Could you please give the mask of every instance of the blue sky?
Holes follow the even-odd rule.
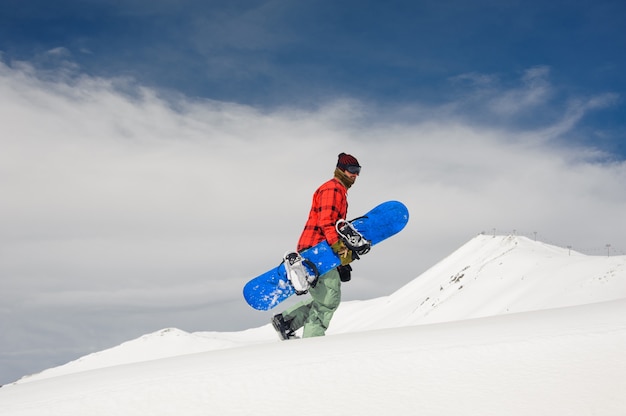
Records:
[[[457,114],[478,123],[533,125],[549,124],[555,117],[551,110],[565,107],[574,99],[606,93],[616,94],[612,104],[585,116],[579,126],[584,137],[569,138],[626,157],[626,104],[624,100],[626,64],[626,32],[623,25],[626,7],[623,1],[445,1],[118,1],[4,1],[0,7],[0,48],[6,60],[26,60],[43,67],[59,65],[60,60],[73,62],[81,73],[107,77],[130,76],[142,84],[176,93],[267,108],[290,106],[311,108],[338,97],[350,97],[382,107],[391,117],[395,107],[417,102],[442,105],[484,87],[487,79],[492,87],[505,88],[515,83],[529,67],[548,67],[554,89],[543,109],[506,118],[487,113],[479,106],[469,105]],[[63,47],[55,57],[46,52]]]
[[[167,327],[193,331],[236,331],[266,324],[272,315],[250,309],[241,298],[244,282],[279,263],[284,252],[294,247],[307,215],[313,190],[332,175],[339,152],[353,153],[364,167],[349,196],[349,217],[358,217],[382,201],[394,199],[406,203],[411,215],[407,228],[354,265],[353,280],[341,291],[345,300],[368,299],[393,293],[481,232],[522,235],[592,255],[626,255],[626,134],[624,2],[615,1],[575,2],[457,1],[449,2],[263,1],[4,1],[0,3],[0,192],[0,334],[0,384]]]

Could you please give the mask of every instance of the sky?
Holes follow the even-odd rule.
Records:
[[[7,334],[0,344],[0,384],[165,327],[187,330],[239,330],[265,324],[271,315],[247,308],[240,294],[245,281],[278,264],[283,253],[294,246],[306,219],[313,190],[331,176],[340,151],[356,155],[364,169],[349,195],[349,216],[357,217],[382,201],[396,199],[406,203],[412,216],[406,229],[354,265],[353,281],[344,289],[344,299],[365,299],[385,295],[401,287],[479,233],[516,233],[597,256],[626,254],[626,168],[625,43],[623,23],[626,7],[621,1],[544,2],[490,1],[467,2],[195,1],[43,1],[5,1],[0,4],[0,192],[0,333]]]

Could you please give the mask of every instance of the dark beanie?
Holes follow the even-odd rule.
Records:
[[[338,158],[337,167],[344,170],[349,166],[358,166],[360,167],[358,160],[353,156],[345,153],[339,153]]]

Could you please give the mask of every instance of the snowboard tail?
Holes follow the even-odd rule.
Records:
[[[377,206],[361,217],[351,221],[352,226],[373,246],[398,233],[406,226],[409,218],[408,210],[405,205],[397,201],[387,201]],[[276,267],[252,279],[244,286],[243,293],[246,302],[256,310],[268,310],[273,308],[296,292],[288,277],[288,271],[283,262]],[[320,276],[341,264],[340,258],[336,255],[327,242],[323,241],[315,246],[300,252],[301,257],[314,266]]]

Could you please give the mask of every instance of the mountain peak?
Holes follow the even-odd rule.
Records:
[[[622,298],[626,292],[626,257],[588,256],[569,250],[539,242],[520,236],[496,236],[480,234],[471,240],[427,271],[391,295],[368,301],[343,304],[332,323],[332,333],[469,319],[511,313],[546,309],[592,303]]]

